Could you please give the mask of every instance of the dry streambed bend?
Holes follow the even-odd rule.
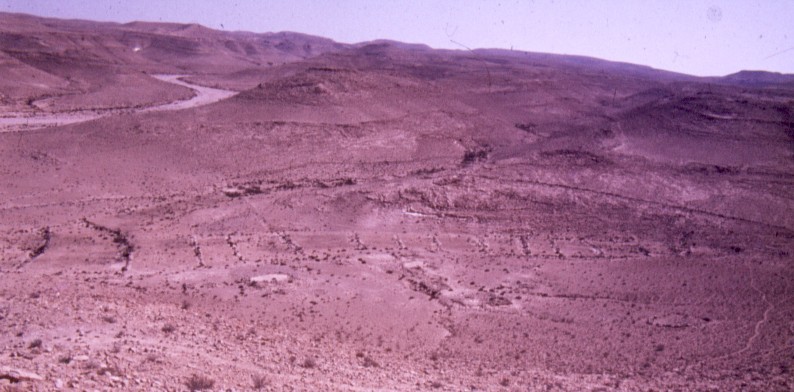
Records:
[[[192,98],[148,107],[112,109],[81,111],[73,111],[64,113],[24,114],[6,113],[0,114],[0,132],[11,132],[37,129],[47,127],[79,123],[113,115],[189,109],[216,102],[232,96],[238,92],[202,86],[183,81],[186,75],[150,75],[155,78],[166,82],[189,88],[195,93]]]

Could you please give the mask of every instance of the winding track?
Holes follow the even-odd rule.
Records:
[[[139,113],[161,111],[179,110],[201,106],[216,102],[229,97],[238,92],[212,88],[186,82],[180,79],[190,75],[150,75],[153,77],[165,82],[176,84],[193,90],[195,94],[192,98],[145,108],[137,108],[96,110],[76,111],[78,112],[49,114],[37,116],[18,116],[0,117],[0,133],[27,131],[49,127],[84,122],[117,114],[128,113]]]

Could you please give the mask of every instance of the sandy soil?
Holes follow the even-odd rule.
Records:
[[[66,125],[0,135],[0,390],[62,390],[485,391],[793,390],[794,354],[794,90],[785,76],[770,74],[703,79],[599,60],[506,51],[443,51],[391,42],[337,45],[309,37],[215,32],[200,26],[170,24],[118,25],[1,15],[18,40],[3,52],[55,73],[73,62],[108,61],[129,73],[190,74],[197,84],[240,91],[234,96],[189,85],[213,103],[167,111],[134,111]],[[8,107],[23,107],[29,94],[52,94],[57,109],[65,86],[54,82],[43,90],[1,90]],[[107,79],[85,74],[79,82],[120,100],[153,96],[97,82]],[[68,40],[77,31],[91,40]],[[273,66],[259,61],[285,58]],[[48,52],[47,62],[33,61]]]

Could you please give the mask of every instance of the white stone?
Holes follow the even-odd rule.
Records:
[[[281,283],[288,282],[290,279],[289,275],[283,274],[264,274],[266,275],[261,275],[250,278],[251,283],[256,283],[254,284],[263,283]]]
[[[424,262],[420,261],[414,261],[410,262],[407,262],[403,264],[403,267],[407,269],[411,269],[420,268],[424,267]]]
[[[25,370],[8,367],[0,367],[0,378],[11,379],[21,381],[41,381],[45,379],[42,376]]]

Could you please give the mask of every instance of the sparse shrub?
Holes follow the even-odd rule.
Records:
[[[532,132],[536,126],[534,125],[536,124],[528,123],[515,123],[514,125],[516,128],[526,132]]]
[[[464,166],[475,162],[480,161],[487,159],[489,153],[488,149],[475,149],[473,150],[469,150],[465,151],[464,155],[461,162]]]
[[[500,380],[499,385],[505,387],[509,386],[510,382],[508,378],[505,377]]]
[[[70,364],[73,359],[71,355],[65,355],[67,356],[63,356],[59,357],[58,362],[62,364]]]
[[[664,351],[665,347],[663,344],[658,344],[654,346],[654,351],[659,352],[660,352]]]
[[[363,360],[362,366],[367,367],[379,367],[379,364],[374,360],[368,356],[365,356]]]
[[[207,376],[199,375],[194,373],[186,380],[185,384],[187,388],[191,391],[198,391],[210,389],[214,386],[215,383],[213,379],[212,379]]]
[[[268,385],[268,381],[266,377],[263,375],[254,375],[253,377],[252,375],[252,380],[254,389],[259,390],[263,389],[264,388]]]
[[[117,322],[116,318],[112,316],[106,315],[107,316],[103,316],[102,319],[104,322],[112,324]]]
[[[304,368],[311,369],[316,367],[316,362],[311,358],[307,358],[302,362],[301,366]]]
[[[175,331],[176,329],[176,327],[172,324],[168,323],[164,325],[161,330],[166,333],[170,333],[169,334]]]
[[[28,348],[31,349],[41,348],[43,344],[43,343],[41,339],[36,339],[29,343]]]

